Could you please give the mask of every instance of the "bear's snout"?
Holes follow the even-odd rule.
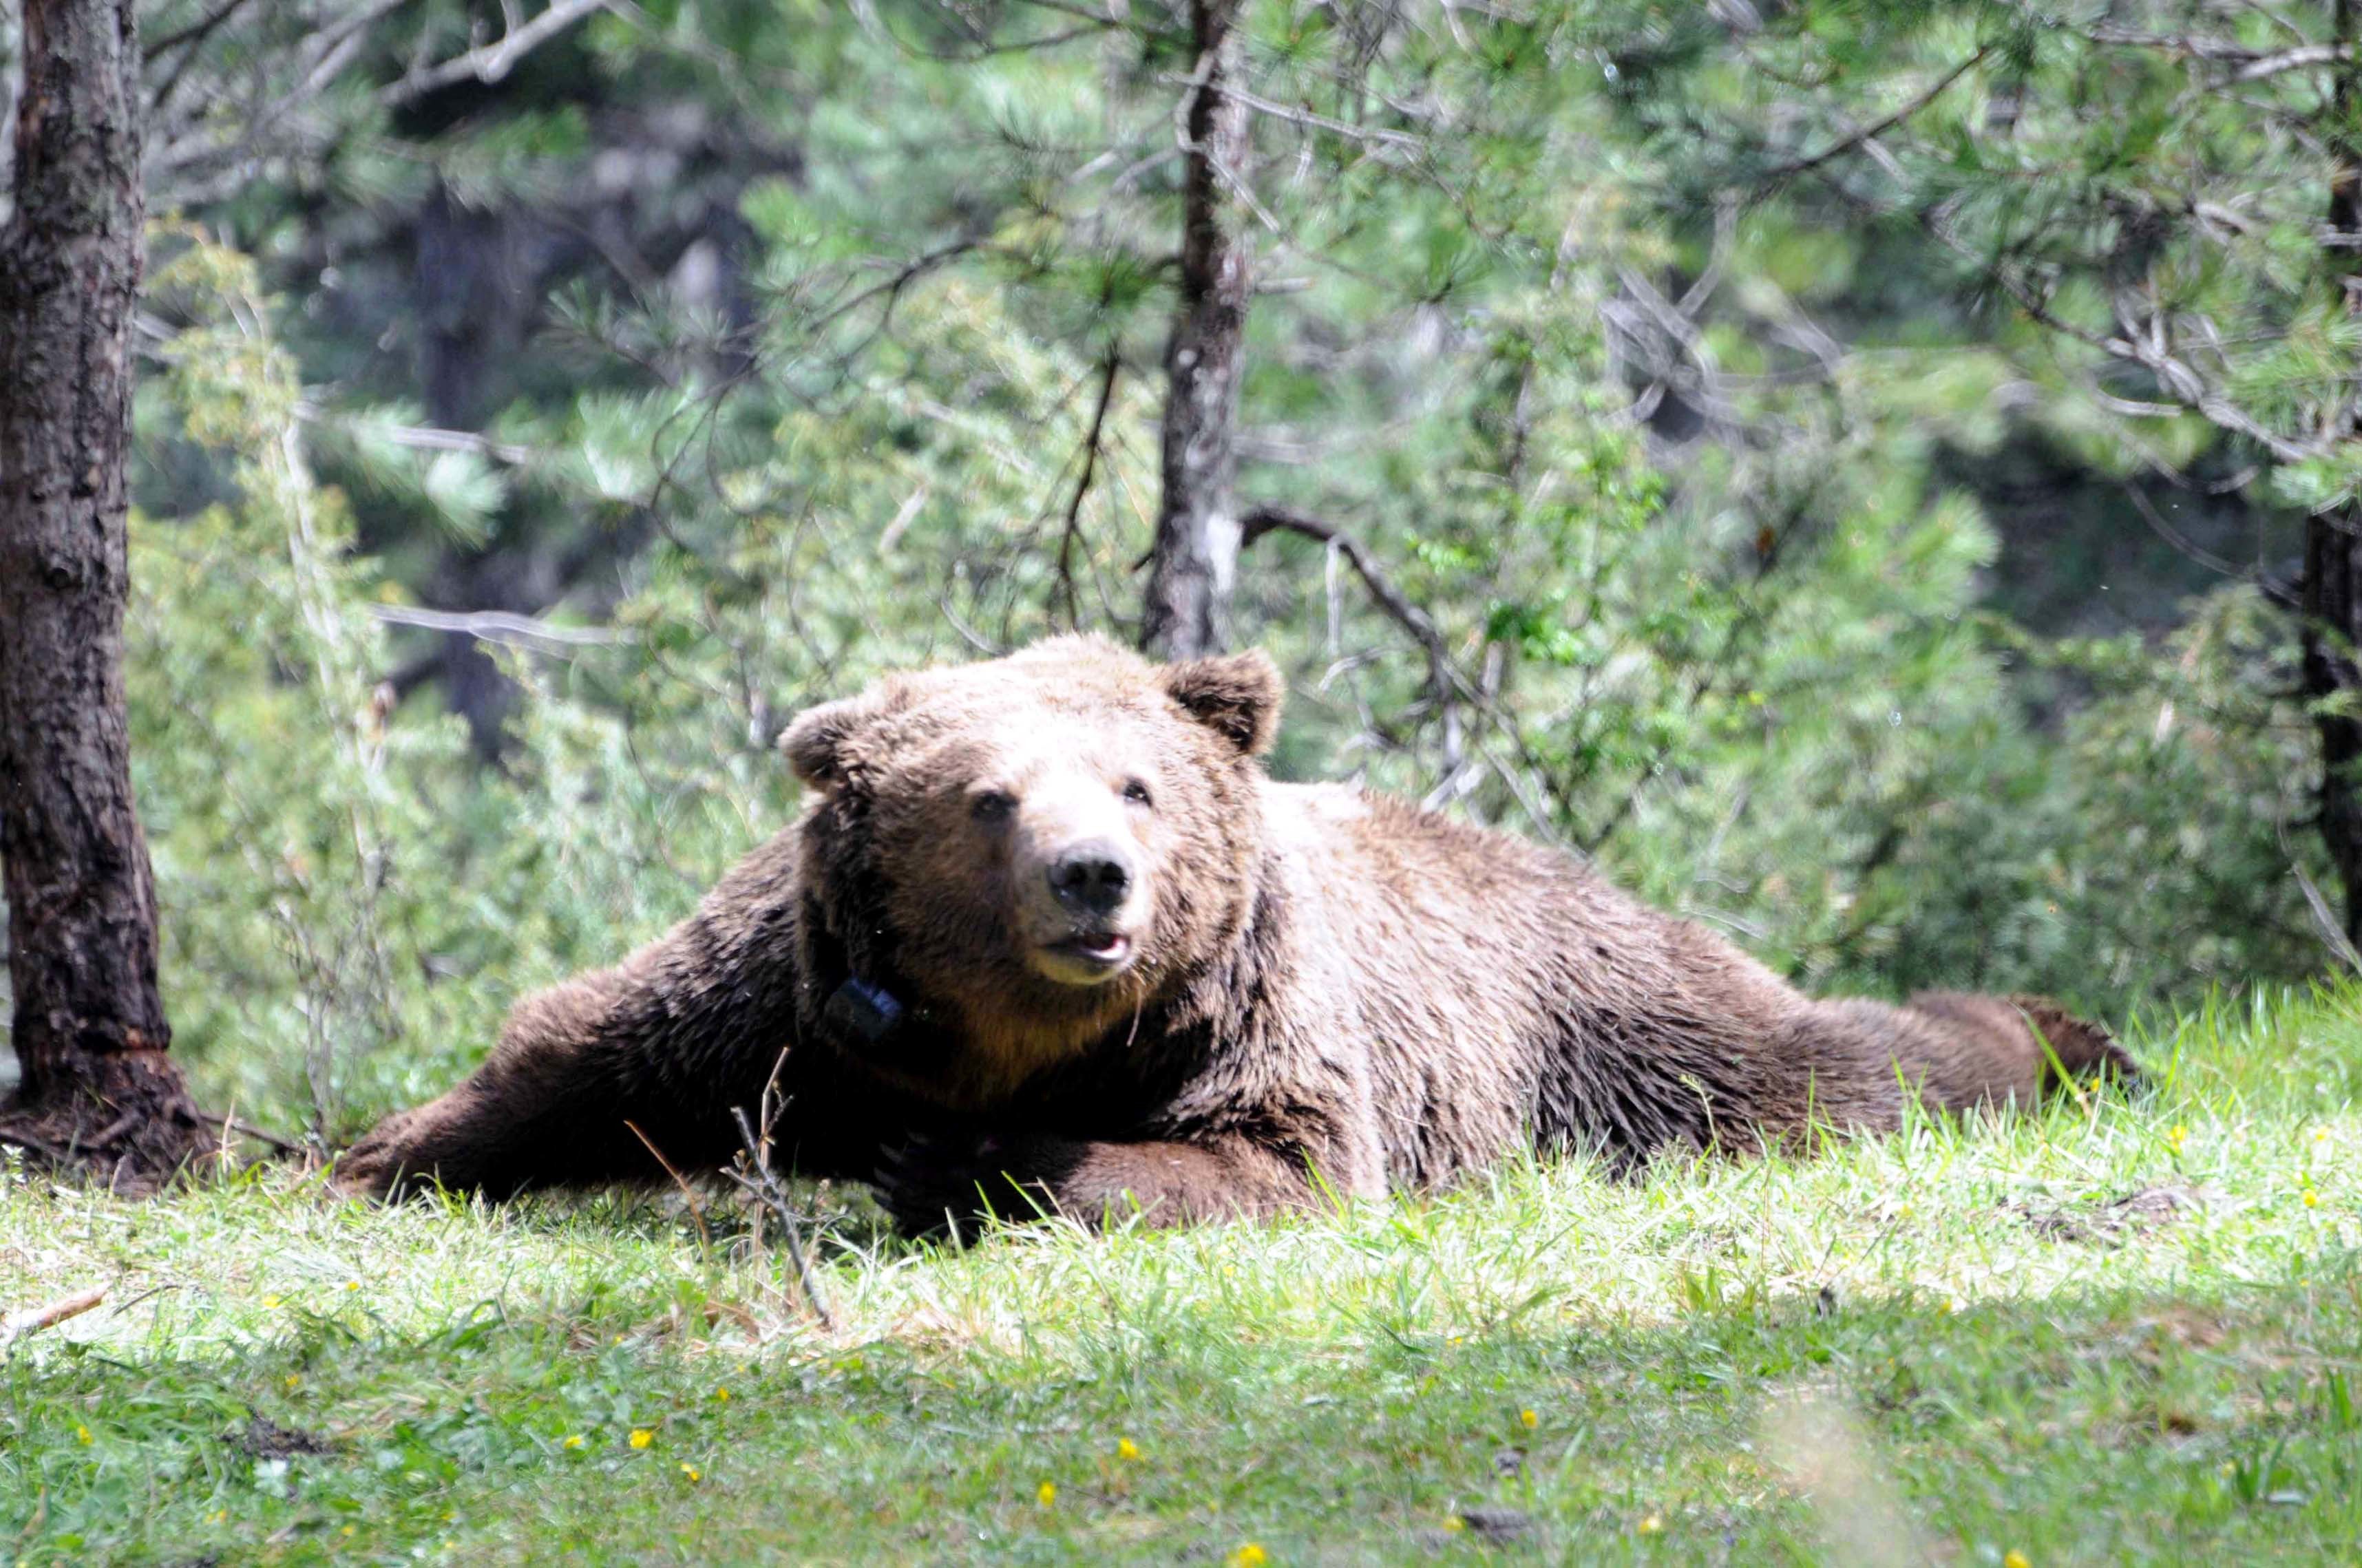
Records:
[[[1123,845],[1114,840],[1094,839],[1067,848],[1053,858],[1045,872],[1053,897],[1066,909],[1081,915],[1106,916],[1122,908],[1138,876],[1133,855]]]

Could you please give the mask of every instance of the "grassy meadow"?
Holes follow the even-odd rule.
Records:
[[[0,1196],[0,1304],[15,1309],[106,1285],[107,1305],[10,1345],[0,1371],[0,1560],[32,1563],[1149,1562],[1257,1564],[1450,1561],[1707,1563],[2354,1562],[2362,1542],[2362,997],[2328,992],[2223,1004],[2129,1030],[2153,1088],[1838,1147],[1815,1160],[1673,1165],[1621,1186],[1582,1165],[1518,1165],[1473,1188],[1279,1225],[1101,1236],[1036,1225],[955,1252],[891,1240],[855,1195],[822,1192],[823,1327],[734,1202],[660,1193],[380,1210],[324,1198],[316,1178],[261,1167],[148,1202],[11,1176]]]

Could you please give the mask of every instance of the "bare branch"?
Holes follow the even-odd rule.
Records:
[[[487,85],[502,80],[524,56],[590,14],[610,7],[610,0],[556,0],[540,15],[504,32],[500,39],[425,69],[414,71],[381,91],[380,101],[390,108],[401,108],[432,93],[471,80]]]
[[[2195,544],[2167,522],[2150,499],[2137,484],[2126,483],[2125,491],[2151,530],[2180,554],[2211,570],[2226,577],[2244,578],[2251,576],[2230,562]]]
[[[101,1286],[37,1307],[12,1311],[0,1320],[0,1345],[5,1345],[94,1309],[104,1303],[110,1287]]]
[[[1987,59],[1997,46],[1989,42],[1977,50],[1919,94],[1886,116],[1851,133],[1818,152],[1774,168],[1764,175],[1765,182],[1777,182],[1811,171],[1860,148],[1900,125],[1932,103],[1965,74]]]
[[[378,420],[342,418],[307,401],[297,403],[293,413],[304,423],[322,425],[379,438],[403,448],[433,451],[472,452],[513,467],[522,467],[533,461],[536,455],[531,447],[499,441],[475,433],[428,426],[403,425]]]
[[[1263,97],[1233,85],[1226,89],[1227,94],[1258,113],[1308,128],[1321,130],[1361,144],[1372,144],[1418,149],[1426,147],[1425,139],[1413,134],[1354,125]],[[1205,84],[1199,76],[1166,72],[1157,77],[1161,83],[1188,88],[1194,93]]]
[[[804,1301],[827,1331],[833,1332],[835,1324],[819,1287],[800,1236],[801,1217],[772,1169],[769,1158],[774,1125],[784,1105],[778,1092],[778,1079],[788,1057],[782,1050],[759,1100],[761,1122],[759,1134],[743,1107],[732,1107],[732,1114],[742,1137],[743,1151],[734,1167],[723,1173],[747,1195],[778,1218]]]
[[[610,628],[562,626],[524,615],[500,612],[451,613],[408,606],[371,604],[369,612],[382,623],[473,635],[484,641],[517,646],[546,644],[564,646],[602,646],[634,641],[629,633]]]
[[[1056,578],[1066,602],[1069,625],[1079,627],[1079,606],[1072,572],[1071,553],[1078,538],[1081,510],[1096,476],[1105,425],[1120,373],[1121,359],[1119,348],[1111,342],[1105,355],[1098,394],[1086,441],[1081,471],[1066,510],[1056,563]]]
[[[1446,726],[1445,776],[1457,772],[1462,757],[1456,696],[1467,685],[1454,667],[1448,644],[1431,618],[1409,600],[1377,566],[1359,542],[1336,525],[1290,508],[1264,504],[1248,511],[1242,519],[1242,552],[1269,532],[1284,531],[1318,540],[1344,558],[1378,607],[1413,637],[1427,657],[1432,692],[1443,711]]]
[[[2256,59],[2230,74],[2228,81],[2234,83],[2249,83],[2288,71],[2328,64],[2354,58],[2351,49],[2324,45],[2293,49]]]

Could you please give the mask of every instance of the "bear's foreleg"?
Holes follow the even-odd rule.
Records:
[[[1094,1228],[1138,1218],[1157,1227],[1256,1217],[1316,1207],[1330,1188],[1314,1176],[1308,1159],[1232,1134],[1198,1142],[1102,1142],[1027,1134],[1009,1139],[987,1138],[964,1146],[922,1138],[889,1152],[873,1180],[881,1201],[904,1234],[973,1236],[987,1215],[1015,1222],[1059,1215]]]
[[[794,913],[798,888],[792,838],[783,834],[739,863],[704,900],[698,912],[613,968],[590,972],[524,999],[511,1012],[494,1051],[469,1079],[436,1101],[389,1118],[341,1157],[336,1178],[345,1189],[378,1197],[432,1184],[504,1196],[531,1187],[665,1178],[667,1165],[683,1175],[722,1165],[740,1149],[732,1107],[756,1114],[766,1084],[795,1036]],[[777,1129],[790,1146],[799,1141],[795,1127]]]
[[[718,1096],[720,1074],[661,1022],[679,1004],[650,983],[649,965],[637,958],[623,969],[594,972],[528,997],[513,1010],[492,1054],[469,1079],[434,1101],[388,1118],[339,1159],[335,1176],[345,1189],[377,1197],[435,1185],[504,1197],[530,1187],[664,1178],[667,1166],[684,1173],[722,1164],[736,1150],[736,1131]]]

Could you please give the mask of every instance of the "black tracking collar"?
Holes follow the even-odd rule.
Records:
[[[850,976],[834,989],[823,1006],[823,1020],[833,1028],[875,1046],[896,1030],[906,1015],[906,1008],[891,992],[857,976]]]

